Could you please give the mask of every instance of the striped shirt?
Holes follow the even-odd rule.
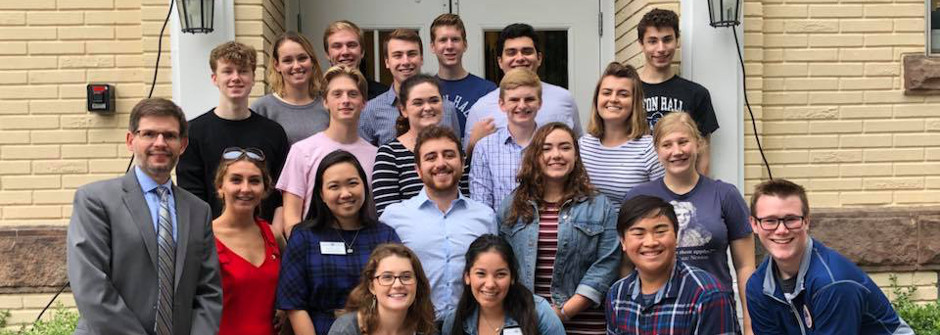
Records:
[[[387,206],[410,198],[417,194],[425,186],[416,171],[414,152],[407,149],[397,138],[380,147],[376,156],[372,174],[372,190],[378,215],[382,214]],[[469,195],[468,166],[465,166],[463,174],[459,182],[459,187],[464,196]]]
[[[618,211],[626,193],[637,185],[664,177],[664,170],[658,159],[653,143],[652,135],[644,135],[640,139],[630,140],[616,147],[608,147],[603,145],[600,139],[589,134],[585,134],[579,140],[582,161],[593,185],[611,200],[615,210]]]
[[[498,209],[501,203],[517,186],[516,175],[521,165],[523,147],[518,145],[507,128],[498,128],[496,132],[480,140],[474,148],[470,172],[470,190],[471,198],[484,204],[494,209]]]
[[[551,287],[558,246],[559,205],[555,203],[545,203],[538,213],[539,217],[538,223],[539,227],[534,285],[534,293],[551,301]],[[583,311],[564,324],[567,334],[605,334],[606,326],[603,309],[591,307]]]
[[[696,334],[739,334],[732,292],[725,292],[720,282],[706,271],[677,260],[668,281],[652,298],[652,304],[644,302],[638,273],[635,269],[629,276],[614,283],[608,293],[606,301],[607,334],[629,334],[648,335],[669,334],[673,335]]]

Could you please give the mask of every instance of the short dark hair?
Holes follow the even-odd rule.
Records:
[[[455,143],[462,161],[466,157],[462,149],[460,140],[450,128],[435,125],[427,127],[418,133],[414,149],[415,155],[415,162],[417,166],[421,166],[421,148],[425,142],[436,139],[447,139]]]
[[[524,37],[529,37],[533,42],[536,52],[541,53],[540,46],[540,41],[538,35],[532,26],[524,23],[515,23],[507,26],[501,31],[497,41],[497,54],[502,55],[505,43],[506,40]]]
[[[136,133],[139,128],[140,120],[145,117],[174,117],[179,123],[179,132],[181,137],[188,137],[188,124],[184,113],[180,107],[170,100],[162,98],[147,98],[141,100],[133,107],[131,111],[128,130],[132,133]]]
[[[622,237],[627,230],[642,219],[660,216],[665,216],[672,224],[674,233],[678,235],[678,222],[673,205],[660,198],[646,195],[641,195],[628,199],[623,203],[619,212],[617,223],[617,229],[618,235]]]
[[[750,203],[751,216],[756,218],[756,204],[760,197],[765,196],[772,196],[780,198],[786,198],[792,196],[798,196],[802,203],[802,215],[807,218],[810,214],[810,210],[807,195],[804,187],[800,185],[785,179],[773,179],[761,183],[755,186]]]
[[[652,27],[659,29],[666,28],[671,28],[674,30],[675,36],[678,40],[680,34],[679,27],[679,16],[674,12],[666,9],[654,8],[643,16],[639,22],[637,27],[638,39],[642,45],[643,39],[647,28]]]
[[[461,36],[464,41],[466,41],[466,31],[465,26],[461,18],[457,14],[445,13],[438,16],[432,23],[430,27],[430,33],[432,44],[436,38],[436,34],[435,30],[439,27],[449,26],[454,27],[461,32]]]
[[[419,54],[423,55],[423,45],[420,37],[417,31],[410,29],[406,29],[400,28],[391,32],[385,39],[383,43],[385,50],[383,57],[387,59],[389,55],[388,45],[391,40],[401,40],[416,43],[418,46],[418,50]]]

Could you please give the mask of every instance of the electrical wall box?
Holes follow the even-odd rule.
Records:
[[[89,112],[102,113],[114,113],[115,105],[115,94],[113,85],[107,84],[88,84],[86,90],[87,109]]]

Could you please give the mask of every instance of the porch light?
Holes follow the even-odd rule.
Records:
[[[194,34],[201,33],[211,33],[213,29],[214,5],[216,0],[175,0],[180,17],[180,22],[183,33],[190,33]]]
[[[741,23],[739,19],[741,6],[741,0],[708,0],[710,24],[713,27],[731,27],[739,25]]]

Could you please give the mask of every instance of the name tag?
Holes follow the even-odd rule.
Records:
[[[320,241],[320,248],[321,254],[326,255],[346,255],[346,249],[345,245],[341,242],[328,242]]]
[[[523,335],[522,331],[521,333],[521,328],[517,326],[506,327],[502,332],[502,335]]]

